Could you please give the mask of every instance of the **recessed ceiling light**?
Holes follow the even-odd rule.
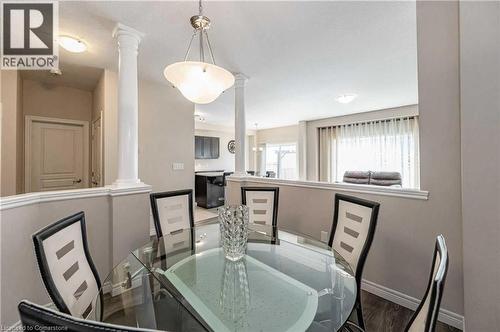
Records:
[[[59,39],[59,45],[65,49],[66,50],[73,53],[81,53],[87,50],[87,46],[84,41],[81,40],[70,36],[60,36]]]
[[[338,96],[336,99],[337,102],[345,104],[352,102],[357,96],[356,94],[345,94]]]
[[[54,76],[60,76],[62,75],[62,71],[58,68],[54,68],[50,70],[50,74],[52,74]]]
[[[205,118],[200,114],[195,114],[194,117],[195,121],[205,122]]]

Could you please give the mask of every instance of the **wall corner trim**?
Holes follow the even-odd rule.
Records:
[[[141,185],[127,186],[120,187],[110,186],[101,187],[59,191],[52,191],[29,193],[4,197],[0,198],[0,211],[23,206],[46,202],[70,200],[71,199],[87,198],[105,196],[118,196],[138,194],[151,192],[152,188],[150,185],[142,184]]]

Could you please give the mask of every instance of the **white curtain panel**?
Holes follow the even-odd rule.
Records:
[[[383,171],[400,172],[402,176],[402,187],[409,188],[419,188],[420,184],[419,173],[419,130],[417,117],[401,118],[345,125],[320,129],[320,152],[320,181],[342,181],[345,171]]]
[[[335,160],[336,150],[336,139],[335,134],[336,132],[335,127],[327,127],[325,128],[319,128],[319,181],[330,182],[334,182],[336,178],[336,164]]]

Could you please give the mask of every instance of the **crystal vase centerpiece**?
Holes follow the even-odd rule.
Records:
[[[237,261],[244,257],[246,249],[248,236],[248,224],[249,218],[248,207],[243,205],[238,206],[227,206],[219,208],[218,211],[220,227],[222,247],[226,258],[232,261]]]

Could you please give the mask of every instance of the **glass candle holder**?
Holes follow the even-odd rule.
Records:
[[[222,247],[226,258],[232,261],[237,261],[244,257],[246,250],[248,235],[248,230],[249,216],[248,207],[244,205],[240,205],[238,206],[225,206],[218,209],[219,223],[220,224],[221,240]]]

